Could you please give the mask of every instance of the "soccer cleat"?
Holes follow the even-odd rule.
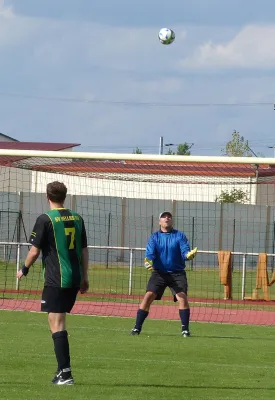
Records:
[[[61,376],[62,371],[57,370],[57,371],[55,375],[52,380],[52,383],[54,384],[58,381],[60,374]]]
[[[61,370],[59,371],[58,371],[52,380],[52,383],[58,385],[73,385],[74,383],[74,381],[70,371],[65,372]]]
[[[133,329],[132,329],[130,334],[133,335],[139,335],[140,334],[140,330],[139,330],[135,328]]]
[[[182,332],[182,336],[185,337],[190,337],[190,331],[188,330],[183,330]]]

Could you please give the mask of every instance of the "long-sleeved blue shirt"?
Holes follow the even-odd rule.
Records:
[[[153,269],[158,270],[164,272],[172,272],[184,270],[185,266],[186,255],[190,250],[190,246],[188,241],[184,233],[174,229],[169,233],[159,231],[152,234],[149,239],[147,244],[146,251],[146,258],[153,261]]]

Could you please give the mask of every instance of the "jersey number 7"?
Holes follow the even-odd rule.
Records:
[[[74,249],[75,235],[75,228],[65,228],[65,232],[66,236],[70,236],[70,239],[69,250]]]

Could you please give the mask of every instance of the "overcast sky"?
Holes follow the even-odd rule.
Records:
[[[0,131],[21,141],[37,141],[81,143],[80,151],[131,152],[137,146],[145,153],[158,153],[159,137],[164,136],[164,143],[193,143],[192,155],[220,155],[222,149],[235,129],[248,139],[252,150],[271,157],[274,151],[267,146],[275,145],[275,55],[275,0],[141,0],[137,2],[127,0],[0,0]],[[170,27],[176,31],[176,40],[171,46],[160,45],[157,37],[160,27]]]

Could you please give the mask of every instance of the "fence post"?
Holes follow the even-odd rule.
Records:
[[[130,255],[129,272],[129,284],[128,295],[131,295],[132,293],[132,286],[133,270],[133,254],[134,250],[132,249],[130,249]]]
[[[246,274],[246,254],[243,254],[242,271],[242,300],[244,300],[245,296],[245,290]]]
[[[172,213],[174,220],[176,217],[177,203],[177,201],[176,200],[172,200]]]
[[[108,247],[106,255],[106,269],[108,269],[109,265],[109,253],[110,237],[111,220],[111,212],[109,212],[108,217],[107,240],[107,245]]]
[[[233,234],[232,247],[232,251],[234,254],[235,246],[235,242],[236,226],[236,220],[234,217],[233,222]],[[234,270],[234,259],[233,257],[232,266],[232,273]]]
[[[194,231],[195,221],[195,217],[192,217],[192,226],[191,241],[191,246],[193,250],[194,247]],[[192,260],[191,263],[191,270],[193,270],[193,266],[194,260]]]
[[[269,245],[270,237],[270,220],[271,208],[270,206],[266,206],[266,224],[265,241],[265,252],[267,253],[269,252],[270,244]]]
[[[120,247],[125,247],[125,238],[126,220],[126,199],[124,196],[122,199],[122,205],[121,203],[122,208],[121,225],[121,240]],[[121,250],[120,255],[120,257],[119,261],[123,262],[124,260],[124,250]]]
[[[20,269],[20,244],[17,244],[17,248],[16,261],[16,271],[18,272]],[[20,279],[16,278],[16,290],[19,290],[19,280]]]
[[[71,210],[76,211],[76,195],[71,195]]]
[[[223,204],[225,203],[220,203],[220,216],[219,233],[219,240],[218,249],[221,250],[222,250],[223,244]]]
[[[273,232],[272,247],[272,254],[274,254],[275,250],[275,222],[273,222]],[[272,264],[271,269],[272,267],[272,274],[274,270],[274,255],[272,258]]]

